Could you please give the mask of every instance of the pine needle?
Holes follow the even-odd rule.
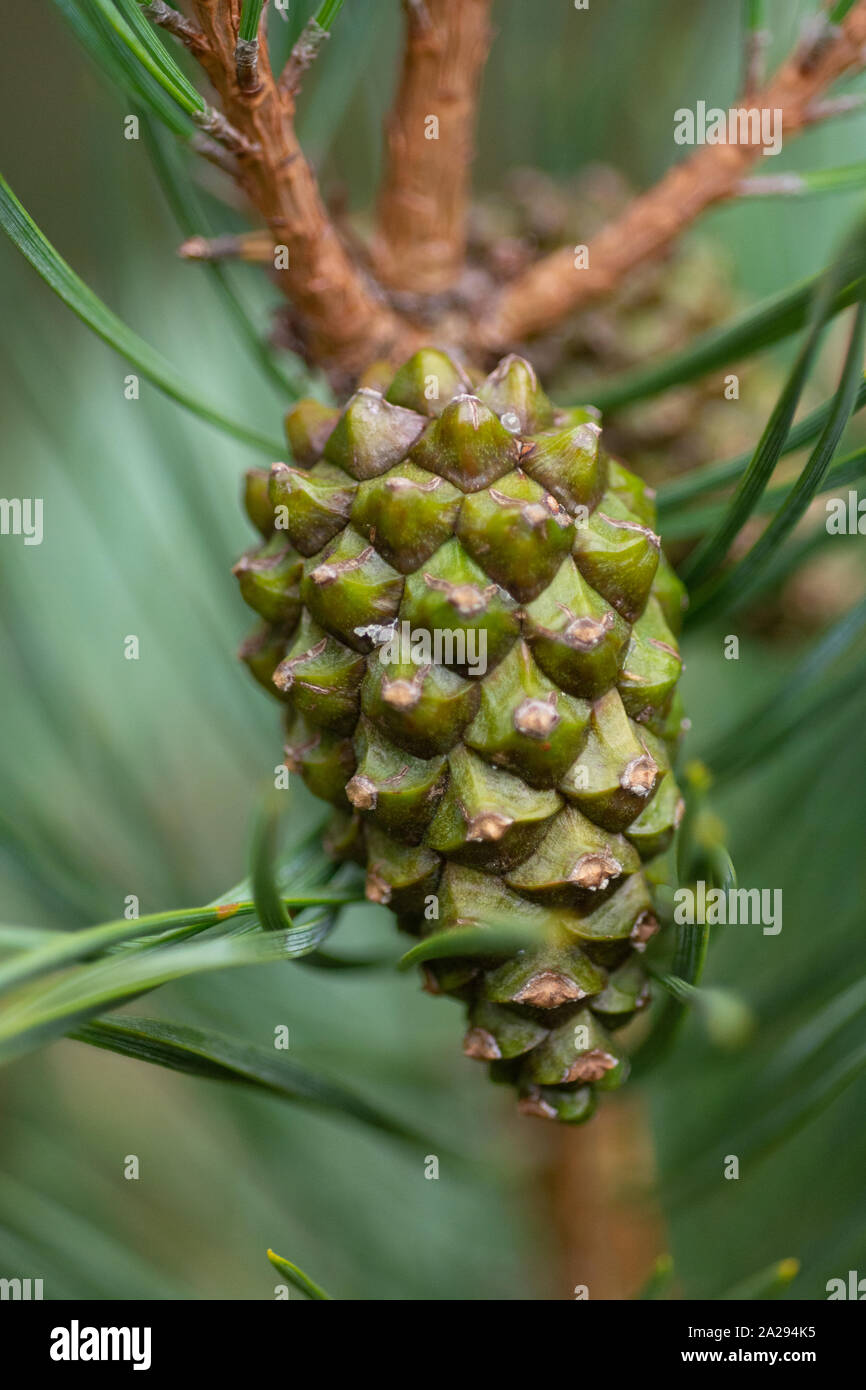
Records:
[[[283,452],[282,444],[230,418],[214,408],[181,378],[174,367],[105,305],[59,254],[19,201],[6,181],[0,175],[0,223],[10,239],[59,298],[98,336],[122,356],[147,379],[172,399],[217,428],[273,458]]]

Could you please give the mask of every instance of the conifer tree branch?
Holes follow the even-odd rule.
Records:
[[[853,93],[815,102],[806,113],[806,120],[808,124],[816,124],[826,120],[835,119],[862,110],[866,102],[866,96],[862,93]]]
[[[163,0],[151,0],[148,4],[142,5],[142,14],[155,24],[166,29],[181,41],[194,56],[201,58],[208,48],[208,42],[203,33],[196,24]]]
[[[214,261],[237,260],[257,264],[273,263],[274,243],[272,234],[266,230],[255,230],[238,234],[230,233],[210,238],[200,235],[191,236],[184,241],[178,249],[178,254],[182,259],[198,261]]]
[[[751,143],[707,144],[665,174],[658,184],[636,199],[589,244],[585,266],[576,261],[574,248],[566,247],[548,255],[511,281],[479,323],[474,340],[481,351],[491,351],[515,344],[549,328],[575,310],[612,291],[632,268],[663,253],[669,244],[709,206],[736,195],[744,177],[768,142],[763,134]],[[784,140],[796,135],[813,121],[817,99],[844,73],[862,67],[866,61],[866,0],[857,0],[839,26],[826,24],[819,35],[809,34],[765,88],[749,97],[749,109],[768,112],[781,111],[781,128]]]
[[[556,1298],[571,1297],[576,1282],[588,1286],[593,1299],[621,1299],[633,1296],[647,1278],[666,1240],[661,1211],[653,1190],[655,1163],[653,1139],[645,1107],[638,1099],[619,1093],[597,1111],[590,1126],[577,1128],[557,1127],[549,1137],[551,1159],[546,1194],[556,1238]]]
[[[280,87],[295,97],[299,91],[305,74],[314,63],[323,45],[329,38],[331,28],[345,0],[322,0],[317,10],[304,27],[293,48],[280,77]]]
[[[489,18],[492,0],[405,0],[407,31],[403,66],[397,95],[387,128],[388,165],[381,197],[373,257],[380,279],[391,288],[420,294],[441,292],[455,285],[464,262],[466,208],[478,91],[491,36]]]
[[[315,60],[322,46],[329,37],[329,32],[318,23],[314,16],[306,24],[294,46],[280,77],[280,88],[295,96],[299,92],[303,77]]]
[[[766,53],[770,39],[770,33],[766,26],[766,17],[764,0],[744,0],[746,27],[744,43],[744,52],[742,94],[747,97],[760,88],[764,81]]]
[[[237,152],[238,183],[271,232],[276,250],[288,263],[274,259],[274,279],[293,305],[306,351],[312,360],[338,373],[355,373],[374,356],[388,353],[400,339],[411,340],[411,329],[385,305],[344,246],[326,210],[313,173],[302,152],[294,128],[294,95],[278,86],[270,66],[264,29],[258,37],[258,90],[245,92],[238,80],[236,59],[240,6],[235,0],[190,0],[208,47],[199,56],[220,98],[223,116],[248,141],[248,148]]]
[[[238,180],[240,172],[239,166],[235,157],[230,151],[202,131],[197,131],[192,136],[189,143],[191,149],[225,172],[234,180]]]
[[[258,71],[258,63],[259,43],[258,39],[248,39],[238,38],[235,51],[236,72],[239,88],[247,94],[252,94],[258,91],[260,86]]]

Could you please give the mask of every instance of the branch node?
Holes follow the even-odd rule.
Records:
[[[491,0],[406,0],[406,42],[398,91],[387,127],[388,163],[380,200],[372,255],[380,280],[392,290],[422,295],[449,292],[458,284],[465,264],[467,204],[475,118],[482,75],[492,35],[490,20]]]
[[[405,0],[405,7],[410,30],[414,30],[416,36],[433,31],[433,23],[424,0]]]
[[[211,136],[233,153],[237,155],[252,155],[258,148],[243,135],[227,120],[223,114],[212,107],[206,105],[202,110],[194,113],[192,118],[202,131]]]
[[[298,93],[304,76],[315,60],[323,44],[331,35],[313,17],[307,23],[294,46],[280,77],[279,86],[283,91],[293,96]]]
[[[161,0],[151,0],[148,4],[142,5],[142,14],[158,26],[164,28],[175,36],[192,52],[197,55],[211,51],[205,35],[194,22]]]
[[[742,138],[694,150],[690,157],[672,167],[654,187],[634,200],[622,215],[604,227],[589,244],[588,267],[576,277],[570,248],[562,248],[542,258],[511,280],[466,332],[481,351],[492,352],[517,345],[559,323],[568,314],[607,293],[638,265],[660,256],[674,239],[707,208],[739,193],[803,192],[790,181],[745,178],[766,144]],[[804,31],[793,53],[767,85],[753,94],[749,104],[762,110],[780,110],[786,141],[812,122],[820,98],[843,74],[862,70],[866,61],[866,0],[857,0],[839,25],[831,23],[826,13]]]
[[[808,107],[805,114],[806,124],[813,124],[862,110],[866,104],[866,94],[858,93],[844,95],[815,102]]]
[[[347,249],[325,208],[314,174],[300,148],[294,126],[291,95],[279,89],[269,61],[266,32],[263,24],[258,33],[258,93],[252,97],[240,89],[237,72],[238,0],[189,0],[210,48],[204,66],[221,103],[223,115],[207,109],[197,117],[199,127],[237,153],[236,183],[269,231],[273,283],[290,299],[310,358],[332,371],[356,375],[372,357],[382,356],[387,345],[399,340],[401,355],[409,356],[412,326],[401,322],[381,299]],[[253,258],[261,253],[252,235],[240,242],[239,254]],[[273,246],[285,244],[290,260],[285,264],[273,263]],[[193,254],[211,254],[214,249],[193,243]]]
[[[806,184],[802,177],[794,172],[777,175],[757,176],[742,180],[737,186],[735,191],[737,196],[798,195],[805,191]]]
[[[826,52],[838,38],[841,32],[841,28],[831,22],[826,12],[822,11],[807,18],[802,25],[800,42],[795,55],[795,59],[799,72],[804,75],[810,74],[818,65]]]
[[[746,38],[744,61],[744,71],[742,89],[743,95],[747,97],[760,88],[764,81],[766,68],[766,56],[771,36],[770,31],[766,29],[757,29],[749,32]]]
[[[240,167],[235,156],[215,140],[200,131],[194,133],[191,137],[189,143],[191,149],[230,176],[234,180],[239,179]]]
[[[178,254],[182,259],[203,262],[238,260],[250,263],[265,264],[273,261],[274,237],[265,229],[235,234],[226,234],[211,238],[199,235],[188,238],[178,249]]]
[[[250,40],[238,38],[234,52],[238,86],[245,95],[252,95],[260,91],[262,85],[259,78],[258,67],[259,44],[258,37]]]

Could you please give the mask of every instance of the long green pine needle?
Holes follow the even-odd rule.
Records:
[[[59,1037],[90,1018],[171,981],[241,966],[263,965],[290,960],[317,948],[331,926],[326,914],[318,918],[283,932],[264,932],[248,929],[244,934],[163,947],[103,958],[9,995],[0,1018],[0,1062],[8,1061]]]
[[[117,1019],[98,1019],[74,1029],[70,1035],[73,1039],[129,1058],[195,1077],[233,1083],[285,1099],[340,1113],[389,1135],[416,1143],[423,1142],[411,1129],[375,1107],[341,1083],[322,1076],[275,1049],[175,1021],[126,1015]]]
[[[703,506],[677,511],[665,521],[662,530],[666,542],[687,537],[703,535],[717,528],[725,517],[729,504],[727,499],[708,503]],[[819,486],[819,493],[833,492],[861,479],[866,473],[866,447],[854,451],[833,462]],[[761,515],[775,512],[790,496],[795,483],[786,482],[768,488],[756,504],[753,515]]]
[[[803,197],[811,195],[823,195],[862,189],[866,184],[866,160],[832,168],[745,179],[740,186],[740,196],[759,197]]]
[[[10,239],[54,292],[91,329],[164,393],[202,419],[244,443],[273,457],[279,457],[285,450],[280,442],[234,420],[214,408],[180,378],[175,368],[106,306],[59,254],[17,198],[5,179],[0,174],[0,223]]]
[[[751,451],[719,462],[709,464],[662,484],[658,492],[659,513],[663,517],[687,502],[738,480],[751,458]],[[814,442],[823,431],[832,410],[835,397],[831,397],[792,427],[780,452],[784,456]],[[866,375],[859,386],[851,414],[858,413],[866,404]]]
[[[818,282],[810,330],[748,466],[719,525],[704,538],[682,567],[681,577],[692,590],[714,573],[724,558],[735,536],[754,510],[779,459],[790,430],[799,400],[816,358],[824,328],[839,290],[853,277],[866,272],[866,220],[862,220],[846,239],[824,277]],[[828,466],[839,437],[838,421],[839,395],[843,392],[845,404],[844,424],[851,412],[858,385],[863,376],[862,349],[858,360],[856,353],[858,333],[862,336],[859,313],[841,384],[830,410],[816,453],[824,449],[827,439],[831,441]],[[811,460],[803,474],[810,473]]]
[[[616,409],[698,378],[738,360],[744,360],[798,332],[806,325],[822,275],[817,275],[788,290],[773,295],[721,328],[709,330],[675,354],[620,378],[588,384],[583,396],[604,411]],[[828,317],[832,317],[859,300],[866,288],[866,275],[854,275],[837,293],[829,306]]]
[[[803,515],[820,489],[852,410],[863,368],[863,353],[866,340],[866,304],[861,302],[858,306],[833,411],[817,444],[806,465],[768,526],[746,555],[718,581],[710,581],[709,585],[692,597],[688,619],[690,623],[707,620],[734,601],[741,603],[747,598],[757,576]],[[697,573],[706,573],[706,567]]]
[[[175,62],[151,26],[145,21],[135,0],[91,0],[122,41],[138,61],[189,116],[203,112],[206,106],[204,99],[195,89]]]
[[[273,791],[263,802],[255,823],[250,858],[250,875],[255,903],[260,922],[265,929],[271,931],[282,931],[291,925],[291,919],[283,903],[277,879],[278,852],[277,847],[280,817],[282,809],[280,792]]]
[[[800,1270],[800,1260],[790,1257],[778,1261],[748,1278],[719,1296],[721,1301],[762,1300],[770,1300],[779,1296],[795,1280]]]
[[[829,687],[821,687],[821,681],[834,666],[860,647],[866,628],[866,599],[862,599],[819,639],[795,668],[757,708],[751,709],[711,746],[704,755],[717,780],[727,780],[741,772],[755,767],[778,747],[784,745],[800,727],[813,721],[816,713],[827,701],[838,706],[848,691],[855,692],[864,667],[864,659],[857,661]]]
[[[783,390],[772,412],[756,449],[717,527],[705,536],[683,565],[680,574],[687,586],[693,587],[714,571],[726,555],[733,540],[755,508],[778,462],[800,398],[817,354],[824,321],[817,324],[800,352]]]
[[[257,38],[263,4],[263,0],[243,0],[243,3],[238,32],[238,37],[242,40],[250,42]]]
[[[143,111],[140,115],[140,127],[149,151],[151,162],[172,212],[184,236],[202,235],[209,236],[211,231],[208,218],[194,182],[184,164],[182,154]],[[278,365],[235,290],[225,267],[218,260],[207,260],[202,267],[216,290],[256,363],[279,393],[283,401],[296,399],[308,381],[308,374],[299,359],[295,359],[295,369],[292,378]]]
[[[312,1300],[326,1300],[331,1301],[331,1296],[311,1279],[297,1266],[269,1248],[266,1255],[274,1268],[292,1285]]]
[[[101,10],[85,11],[76,0],[53,0],[54,5],[70,28],[102,77],[143,105],[173,133],[187,140],[194,132],[195,126],[187,114],[166,91],[164,87],[139,62],[111,25],[105,19]]]

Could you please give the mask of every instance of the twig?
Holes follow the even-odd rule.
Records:
[[[256,150],[257,146],[232,125],[221,112],[210,106],[206,105],[202,111],[193,113],[192,118],[196,125],[207,135],[211,136],[233,154],[240,155],[250,155]]]
[[[749,34],[746,46],[746,55],[744,67],[743,94],[749,96],[760,88],[765,76],[766,60],[766,54],[770,39],[769,30],[756,30]]]
[[[274,238],[266,229],[237,234],[228,234],[210,238],[199,235],[189,237],[177,250],[182,259],[208,262],[234,260],[260,264],[273,263],[274,255]]]
[[[239,88],[248,97],[257,93],[261,86],[258,70],[259,46],[259,26],[262,21],[263,0],[245,0],[241,12],[234,55],[236,76]]]
[[[750,32],[746,40],[743,85],[742,89],[745,96],[750,96],[761,86],[765,76],[766,64],[766,55],[770,39],[769,30],[759,29]]]
[[[407,0],[407,38],[399,90],[387,129],[388,167],[380,201],[378,225],[373,254],[380,279],[391,288],[418,293],[435,293],[451,288],[459,276],[464,262],[466,206],[478,91],[491,36],[489,20],[491,0]]]
[[[765,66],[766,54],[770,39],[770,33],[766,26],[766,17],[764,0],[744,0],[745,26],[743,76],[742,89],[743,95],[749,96],[762,85],[765,77]]]
[[[151,2],[142,6],[142,14],[155,24],[166,29],[176,37],[198,58],[207,50],[208,44],[205,36],[195,23],[162,0],[151,0]]]
[[[189,144],[191,149],[228,174],[232,179],[237,180],[240,175],[240,167],[236,158],[224,147],[202,132],[197,132],[192,135]]]
[[[249,95],[253,94],[259,90],[261,85],[258,73],[258,64],[259,42],[257,38],[247,40],[240,38],[236,42],[235,53],[236,75],[240,90]]]
[[[547,256],[511,281],[478,325],[474,338],[479,349],[490,351],[516,343],[557,323],[573,310],[610,291],[637,265],[658,255],[710,205],[735,195],[746,173],[768,142],[763,135],[752,143],[706,145],[682,163],[671,169],[655,187],[633,201],[621,217],[606,226],[589,246],[585,265],[577,269],[573,248],[564,248]],[[750,106],[760,111],[781,112],[781,128],[789,138],[808,125],[818,96],[849,69],[861,67],[866,59],[866,0],[858,0],[815,57],[815,43],[799,47],[766,88],[753,96]]]
[[[844,95],[815,102],[808,109],[806,113],[806,123],[810,125],[860,111],[866,106],[866,96],[862,93]]]
[[[299,92],[304,75],[312,65],[325,41],[330,37],[329,32],[320,25],[314,16],[308,21],[295,44],[280,76],[280,88],[294,96]]]
[[[268,60],[266,35],[260,34],[259,46],[260,88],[252,101],[239,87],[235,61],[238,5],[228,6],[221,0],[191,0],[209,50],[201,59],[220,98],[225,119],[242,135],[246,147],[238,156],[238,183],[271,232],[274,244],[286,248],[285,262],[274,269],[274,280],[293,304],[309,356],[334,372],[349,373],[360,370],[372,357],[388,355],[398,341],[408,354],[414,344],[413,330],[384,304],[345,248],[323,204],[314,175],[303,156],[294,129],[294,102],[291,94],[278,88]]]
[[[800,43],[794,57],[800,72],[804,74],[811,72],[820,62],[827,49],[839,35],[839,29],[832,22],[827,12],[818,12],[806,18],[802,26]]]
[[[293,96],[297,96],[304,76],[314,62],[323,44],[330,36],[330,30],[343,5],[344,0],[323,0],[316,12],[306,24],[294,46],[281,75],[279,85],[286,92]]]
[[[575,1298],[579,1286],[587,1287],[590,1300],[629,1300],[647,1279],[666,1240],[662,1216],[653,1188],[656,1164],[646,1107],[637,1098],[618,1095],[608,1097],[586,1128],[557,1127],[549,1137],[551,1160],[545,1185],[557,1243],[556,1282],[549,1297],[563,1301]]]
[[[743,180],[736,187],[736,194],[741,197],[754,196],[785,195],[790,196],[802,194],[808,188],[805,180],[798,173],[784,173],[777,175],[758,176]]]

